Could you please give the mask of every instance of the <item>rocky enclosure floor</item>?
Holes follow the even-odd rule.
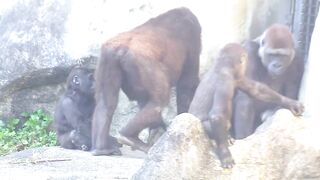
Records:
[[[68,150],[57,147],[44,147],[42,148],[37,148],[11,154],[6,156],[0,157],[0,176],[2,180],[11,179],[86,179],[130,179],[135,172],[141,167],[145,154],[138,151],[132,151],[127,147],[122,148],[123,156],[93,156],[88,152],[73,150]]]

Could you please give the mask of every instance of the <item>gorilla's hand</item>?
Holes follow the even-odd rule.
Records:
[[[88,137],[81,135],[80,131],[74,130],[73,129],[70,133],[71,142],[76,146],[76,148],[81,150],[88,151],[90,148],[90,139]]]
[[[302,115],[302,114],[304,111],[304,105],[301,103],[297,101],[291,101],[288,106],[288,107],[294,115],[299,116],[297,115]]]

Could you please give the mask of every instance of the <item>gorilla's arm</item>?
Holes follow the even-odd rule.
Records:
[[[266,85],[249,79],[247,78],[243,78],[238,84],[238,86],[241,90],[245,92],[251,96],[259,100],[272,103],[276,103],[277,104],[285,107],[289,109],[296,115],[300,115],[302,114],[304,110],[304,106],[300,103],[299,102],[286,97],[281,95],[270,88]]]
[[[59,123],[58,131],[63,132],[58,134],[58,136],[59,142],[62,147],[70,149],[74,149],[89,150],[91,147],[91,126],[90,121],[84,121],[83,117],[79,111],[78,109],[77,111],[76,105],[72,100],[71,98],[67,97],[65,97],[62,102],[60,108],[61,112],[57,112],[57,115],[61,114],[62,116],[63,114],[63,121],[60,121]]]
[[[78,133],[86,136],[89,137],[91,136],[91,127],[90,122],[89,120],[85,120],[78,108],[77,108],[75,103],[69,98],[65,98],[62,104],[63,110],[64,115],[68,123],[69,123],[73,130],[76,130]]]

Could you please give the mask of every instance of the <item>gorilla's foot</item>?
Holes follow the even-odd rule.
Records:
[[[224,169],[225,168],[229,169],[233,167],[235,163],[232,157],[231,153],[228,148],[229,147],[221,147],[219,148],[218,146],[217,153],[221,163],[221,165]]]
[[[122,144],[118,142],[118,141],[115,137],[111,136],[109,136],[108,139],[109,143],[110,141],[111,146],[116,146],[114,148],[118,147],[119,148],[123,147],[122,146]]]
[[[228,142],[229,146],[233,145],[235,141],[235,139],[231,136],[229,134],[228,138]]]
[[[92,155],[97,156],[107,155],[105,156],[113,155],[122,155],[122,154],[119,148],[118,147],[114,147],[114,146],[108,149],[94,149],[91,151]]]
[[[163,135],[166,130],[162,127],[154,129],[149,129],[149,135],[147,141],[148,146],[151,147],[156,143],[159,138]]]
[[[146,153],[148,152],[149,148],[149,146],[145,143],[141,141],[138,137],[128,137],[120,134],[120,136],[118,138],[118,142],[122,143],[120,144],[124,144],[130,146],[133,150],[137,149]]]

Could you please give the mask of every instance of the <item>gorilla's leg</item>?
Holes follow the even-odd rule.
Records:
[[[158,121],[163,119],[161,117],[161,113],[162,107],[158,106],[152,103],[148,103],[145,107],[141,109],[134,118],[130,120],[126,126],[120,131],[121,136],[118,138],[119,142],[130,146],[135,149],[138,149],[145,152],[148,152],[149,148],[149,146],[143,142],[138,138],[139,133],[144,129],[147,127],[156,126],[160,126],[161,122]]]
[[[236,97],[235,96],[234,102],[233,125],[233,131],[232,133],[235,139],[242,139],[253,133],[255,124],[255,112],[256,107],[254,107],[254,100],[249,97],[245,94],[241,92],[239,92]]]
[[[95,95],[96,99],[96,105],[95,110],[93,115],[92,130],[92,155],[102,155],[119,154],[119,147],[111,145],[114,144],[108,140],[110,130],[110,126],[112,121],[113,115],[118,103],[119,94],[122,81],[122,73],[119,62],[114,56],[114,49],[102,49],[102,58],[99,65],[100,68],[96,70],[96,91]]]
[[[187,61],[185,67],[179,80],[177,84],[176,91],[177,101],[177,114],[182,114],[180,113],[188,112],[189,107],[192,100],[195,92],[199,83],[199,60],[198,62],[199,57],[194,56],[196,57],[190,57]],[[190,59],[193,58],[195,59]]]
[[[203,126],[208,135],[210,139],[214,139],[216,141],[217,147],[217,154],[221,162],[223,168],[230,168],[234,165],[234,161],[232,157],[231,153],[228,147],[229,145],[228,138],[229,140],[228,131],[228,124],[227,119],[225,119],[221,116],[213,116],[210,120],[202,121]]]
[[[58,140],[60,144],[61,147],[68,149],[75,149],[75,145],[72,143],[72,139],[71,132],[66,132],[68,133],[60,134],[58,136]]]

